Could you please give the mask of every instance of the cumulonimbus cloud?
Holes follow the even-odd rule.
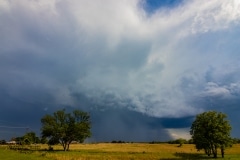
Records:
[[[205,108],[192,103],[196,97],[200,96],[212,82],[224,87],[228,84],[239,84],[239,40],[240,4],[237,0],[187,1],[171,9],[160,9],[151,14],[145,12],[142,1],[138,0],[110,1],[85,1],[75,0],[65,1],[61,0],[49,1],[45,0],[39,1],[20,0],[20,1],[0,0],[0,32],[1,36],[0,43],[0,72],[1,76],[0,87],[11,96],[34,103],[45,103],[49,105],[55,104],[77,106],[82,103],[83,99],[93,108],[105,108],[121,107],[159,117],[171,116],[176,117],[195,114]],[[216,88],[208,88],[206,93],[211,94],[227,90]]]

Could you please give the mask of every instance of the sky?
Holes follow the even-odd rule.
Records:
[[[21,136],[26,132],[33,131],[40,135],[41,124],[40,119],[45,115],[64,108],[68,111],[79,109],[91,113],[92,131],[92,136],[88,141],[95,142],[118,140],[133,141],[164,141],[179,138],[190,138],[189,129],[196,115],[205,111],[214,110],[227,114],[232,126],[232,137],[240,137],[239,123],[240,119],[240,53],[240,0],[124,0],[119,1],[115,0],[26,0],[17,1],[7,0],[0,0],[0,139],[8,139],[12,137]]]

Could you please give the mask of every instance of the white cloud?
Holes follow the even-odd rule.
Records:
[[[239,82],[235,83],[229,83],[226,85],[220,85],[216,83],[212,82],[208,82],[206,85],[205,89],[201,94],[201,96],[206,97],[212,98],[214,97],[224,99],[234,99],[238,98],[240,85]]]
[[[1,10],[5,10],[3,11],[9,10],[9,1],[5,0],[1,0],[0,2],[0,6]]]
[[[240,57],[238,53],[239,44],[237,38],[240,17],[238,1],[231,0],[227,1],[223,0],[186,1],[181,5],[169,11],[159,9],[155,14],[148,16],[140,6],[141,2],[136,0],[113,1],[109,0],[103,1],[81,1],[77,0],[65,1],[61,0],[49,1],[30,1],[26,0],[16,1],[0,0],[1,7],[6,9],[0,11],[0,23],[1,27],[0,34],[5,39],[0,39],[0,56],[1,67],[0,72],[5,78],[0,81],[0,86],[11,86],[13,90],[8,92],[16,97],[21,95],[21,91],[14,92],[14,88],[30,90],[33,86],[43,88],[54,97],[61,104],[78,105],[78,101],[71,97],[75,93],[80,93],[86,96],[95,106],[102,105],[112,107],[116,105],[159,117],[192,115],[202,110],[202,108],[196,108],[194,104],[188,102],[201,92],[213,95],[226,95],[230,94],[229,88],[222,86],[209,86],[208,82],[218,83],[226,81],[225,76],[232,77],[230,84],[238,84],[238,71],[240,67],[235,65],[239,62]],[[20,74],[22,82],[31,77],[31,82],[9,84],[8,79],[17,79]],[[215,68],[210,73],[209,68]],[[110,97],[115,101],[109,101]],[[229,66],[227,70],[224,66]],[[208,75],[210,80],[206,79]]]
[[[191,136],[189,132],[190,129],[188,128],[181,128],[177,129],[173,128],[171,129],[166,129],[166,130],[172,138],[173,139],[175,140],[181,138],[188,140],[192,137]]]
[[[206,90],[204,93],[205,96],[213,96],[213,97],[215,96],[220,97],[218,96],[223,97],[228,97],[230,96],[230,92],[226,86],[219,86],[218,84],[211,82],[210,81],[207,85],[205,90]]]

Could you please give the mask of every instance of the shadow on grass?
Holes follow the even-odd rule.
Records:
[[[209,160],[214,158],[210,156],[210,157],[207,156],[202,154],[192,153],[175,153],[174,156],[175,154],[176,158],[164,158],[159,160],[197,160],[195,159],[200,160]]]

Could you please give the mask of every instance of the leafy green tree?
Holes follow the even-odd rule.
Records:
[[[47,138],[46,137],[42,137],[40,140],[40,143],[43,144],[47,144],[48,142]]]
[[[6,144],[6,140],[0,140],[0,144],[2,145]]]
[[[35,143],[39,143],[40,142],[39,137],[36,136],[35,132],[27,132],[26,134],[21,137],[16,137],[15,140],[16,141],[20,144],[25,145],[29,145]]]
[[[188,140],[188,144],[193,144],[194,143],[192,138]]]
[[[232,140],[234,145],[235,144],[239,144],[240,143],[240,139],[236,138],[234,138]]]
[[[39,137],[36,136],[35,132],[30,132],[26,133],[23,137],[23,140],[28,144],[39,143],[40,142]]]
[[[184,144],[187,144],[189,142],[187,140],[182,138],[178,138],[178,139],[170,141],[167,143],[174,144],[179,144],[179,148],[180,147]]]
[[[231,127],[228,120],[226,120],[227,116],[224,114],[220,112],[213,111],[209,111],[197,115],[195,120],[192,124],[191,128],[190,133],[192,136],[193,141],[196,146],[198,150],[204,149],[205,153],[209,156],[213,153],[214,158],[217,158],[217,151],[219,147],[221,150],[222,157],[224,157],[224,152],[226,147],[228,147],[232,145],[232,140],[230,136]]]
[[[182,147],[184,143],[185,145],[187,142],[187,140],[182,138],[180,138],[176,140],[176,143],[179,144],[179,147]]]
[[[42,129],[41,127],[42,133],[42,137],[46,137],[49,138],[49,143],[54,144],[58,142],[63,146],[64,151],[70,150],[69,149],[69,145],[70,145],[72,141],[77,141],[82,143],[86,138],[90,137],[91,134],[90,129],[90,115],[86,112],[81,111],[79,110],[75,110],[71,113],[65,113],[65,110],[61,110],[54,112],[53,115],[46,115],[41,119],[42,125]]]

